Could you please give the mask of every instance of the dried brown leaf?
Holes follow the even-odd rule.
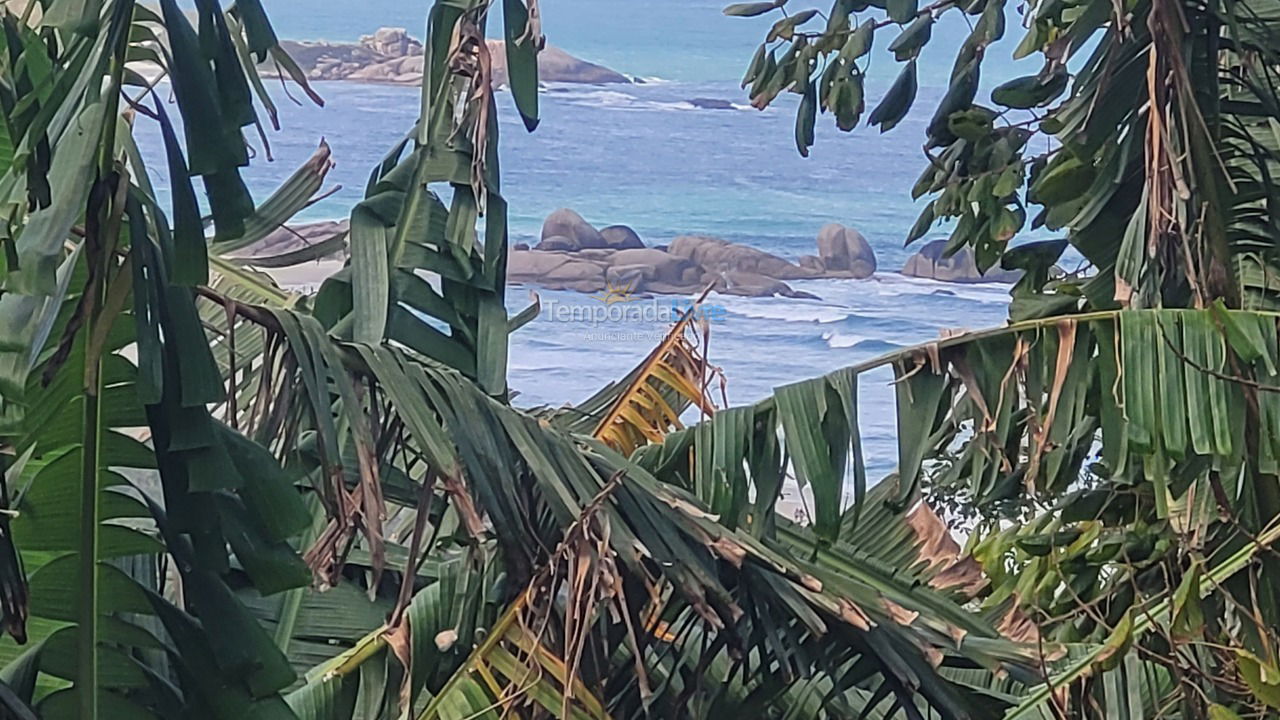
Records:
[[[710,543],[711,549],[722,558],[737,568],[741,568],[744,559],[747,553],[746,549],[739,543],[730,538],[725,536],[721,536]]]
[[[839,598],[839,605],[841,618],[846,622],[861,630],[869,630],[873,624],[871,620],[860,608],[850,601],[844,598]]]
[[[906,608],[887,598],[881,598],[882,604],[892,620],[900,625],[909,626],[919,617],[919,612],[913,611]]]

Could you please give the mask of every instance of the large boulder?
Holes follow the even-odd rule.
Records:
[[[575,57],[555,46],[547,45],[538,55],[538,78],[540,82],[554,82],[600,84],[624,84],[632,82],[627,76],[610,69]],[[492,64],[491,77],[491,84],[496,87],[505,86],[508,82],[508,76],[505,52],[505,42],[500,39],[489,39],[487,43]]]
[[[856,230],[837,223],[829,223],[821,228],[817,237],[818,254],[825,270],[829,275],[846,274],[851,277],[860,278],[870,277],[875,271],[877,266],[874,252],[863,235]]]
[[[575,241],[563,236],[554,235],[542,238],[534,249],[541,251],[556,252],[571,252],[578,249],[577,244]]]
[[[805,255],[798,259],[797,264],[801,267],[819,274],[826,274],[826,265],[822,258],[814,255]]]
[[[565,248],[560,246],[544,248],[541,242],[537,249],[551,249],[560,250],[564,249],[577,250],[592,248],[608,248],[608,244],[598,231],[573,210],[566,208],[562,208],[552,212],[544,221],[540,236],[542,240],[555,237],[566,238],[572,247]]]
[[[381,62],[387,58],[362,45],[352,44],[281,40],[281,46],[311,79],[342,79],[359,68]],[[269,61],[259,67],[268,74],[278,73],[278,69]]]
[[[732,102],[725,99],[700,97],[689,100],[690,104],[699,109],[722,110],[731,110],[735,109]]]
[[[588,282],[597,283],[600,287],[604,287],[605,269],[601,264],[589,261],[570,258],[565,262],[555,267],[543,275],[543,281],[550,285]]]
[[[583,292],[595,292],[604,288],[607,263],[581,257],[579,253],[521,250],[512,250],[508,258],[508,281],[541,285],[553,289],[565,289]]]
[[[360,44],[379,54],[392,57],[401,57],[412,54],[422,55],[423,49],[421,43],[410,36],[405,28],[381,27],[371,35],[360,36]]]
[[[390,63],[374,63],[354,70],[346,74],[342,79],[360,82],[380,83],[393,82],[400,75]]]
[[[676,285],[687,285],[699,283],[704,273],[703,268],[689,259],[651,248],[622,249],[614,253],[610,259],[610,266],[620,268],[643,268],[641,275],[645,282],[661,282]]]
[[[599,263],[578,259],[571,256],[565,262],[555,267],[536,280],[537,284],[556,290],[571,290],[579,292],[596,292],[605,289],[605,266]]]
[[[508,260],[508,281],[513,282],[539,282],[547,273],[569,261],[570,256],[564,253],[550,252],[541,252],[517,249],[510,252]]]
[[[609,225],[599,231],[607,246],[619,250],[645,248],[644,243],[636,231],[627,225]]]
[[[717,272],[741,271],[783,280],[812,278],[820,275],[814,271],[798,266],[780,257],[748,246],[735,244],[719,238],[709,236],[685,235],[674,239],[667,250],[671,254],[687,258],[709,270]]]
[[[646,265],[610,265],[606,270],[606,282],[608,286],[616,288],[625,288],[631,293],[687,294],[702,290],[706,286],[701,281],[701,274],[694,280],[680,279],[678,275],[673,279],[661,279],[654,274],[652,266]]]
[[[358,43],[335,43],[320,41],[281,41],[281,45],[310,79],[417,84],[421,82],[423,49],[422,44],[401,28],[381,28],[373,34],[362,36]],[[625,75],[575,57],[556,47],[548,46],[538,54],[539,80],[545,82],[590,83],[631,83]],[[504,40],[490,38],[487,43],[492,62],[490,80],[493,87],[501,87],[508,83]],[[266,62],[258,67],[264,75],[277,75],[281,71],[274,63]]]
[[[605,277],[606,282],[609,287],[626,289],[633,292],[645,285],[648,281],[649,267],[644,265],[611,265],[606,268]]]
[[[723,288],[717,288],[719,292],[728,294],[755,297],[766,297],[779,296],[795,298],[815,298],[811,294],[795,290],[784,282],[771,277],[747,271],[733,270],[721,273],[725,282]]]
[[[921,250],[909,257],[902,270],[902,275],[958,283],[1006,282],[1016,282],[1021,276],[1021,272],[993,269],[984,274],[978,270],[972,251],[968,246],[964,247],[948,258],[943,256],[948,242],[945,238],[928,242]]]

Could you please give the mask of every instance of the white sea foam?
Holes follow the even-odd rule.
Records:
[[[690,100],[656,99],[645,99],[643,91],[639,94],[609,89],[593,89],[585,90],[580,87],[562,86],[546,97],[576,105],[619,110],[642,111],[659,111],[700,112],[709,109],[700,107]],[[748,104],[731,103],[733,110],[758,112]],[[717,107],[710,111],[720,111]]]
[[[571,91],[563,92],[551,96],[575,105],[634,111],[693,111],[698,109],[690,102],[681,100],[671,101],[646,100],[626,92],[596,89],[587,91]]]
[[[724,296],[717,295],[717,301],[724,305],[730,314],[756,319],[780,320],[787,322],[827,324],[841,321],[850,317],[851,313],[846,309],[837,306],[788,301],[780,298],[766,298],[746,300],[732,300],[726,303]]]
[[[944,294],[981,302],[1008,302],[1009,285],[1004,283],[954,283],[895,274],[886,274],[878,277],[879,281],[876,286],[876,292],[883,296],[938,294]]]

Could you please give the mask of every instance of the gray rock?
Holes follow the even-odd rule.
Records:
[[[605,272],[606,281],[610,287],[635,289],[646,283],[651,277],[651,267],[643,265],[610,265]]]
[[[417,84],[421,82],[423,67],[423,49],[421,43],[401,28],[381,28],[374,33],[362,37],[358,43],[341,43],[301,41],[281,41],[281,45],[311,79],[378,83]],[[539,81],[550,82],[599,84],[632,82],[626,76],[602,66],[579,59],[556,47],[547,46],[538,54]],[[495,88],[508,84],[504,40],[488,39],[487,45],[492,63],[490,81]],[[280,70],[269,60],[258,68],[265,75],[276,75]]]
[[[405,28],[381,27],[374,34],[362,36],[359,43],[379,54],[395,57],[399,57],[411,54],[422,54],[422,46],[420,42],[410,36]]]
[[[818,253],[827,274],[846,274],[850,277],[861,278],[869,277],[875,272],[877,264],[874,252],[862,234],[856,230],[837,223],[829,223],[821,228],[817,237]]]
[[[704,284],[693,284],[671,283],[660,281],[653,281],[644,285],[645,292],[660,294],[673,294],[686,295],[703,290],[707,286]]]
[[[948,242],[945,238],[928,242],[921,250],[909,257],[902,270],[903,275],[957,283],[1001,282],[1009,283],[1016,282],[1021,276],[1021,272],[993,269],[985,274],[979,272],[971,249],[966,246],[950,257],[943,257]]]
[[[807,278],[829,276],[820,258],[810,256],[803,267],[752,248],[732,244],[718,238],[687,236],[678,237],[667,251],[654,247],[609,248],[576,248],[577,242],[560,233],[582,234],[589,225],[571,210],[561,210],[548,218],[544,231],[549,233],[534,250],[513,249],[507,266],[511,282],[535,283],[548,288],[595,292],[606,287],[626,287],[634,294],[657,293],[689,294],[711,286],[719,292],[743,296],[768,297],[777,295],[794,298],[815,298],[812,294],[794,289],[774,273],[784,273],[789,277]],[[610,234],[625,239],[632,236],[626,229],[610,228]]]
[[[724,99],[698,97],[700,98],[694,98],[689,101],[694,107],[701,109],[724,110],[731,110],[735,109],[732,102]]]
[[[338,44],[323,42],[311,42],[281,41],[280,45],[312,79],[341,79],[355,69],[384,61],[385,57],[362,45],[354,44]],[[269,60],[259,67],[264,73],[273,74],[277,73],[277,67]]]
[[[631,227],[624,225],[610,225],[598,231],[608,246],[619,250],[643,248],[646,247],[639,235]]]
[[[607,264],[612,261],[615,251],[607,248],[589,248],[578,251],[574,256],[578,258],[593,260]]]
[[[753,273],[781,280],[814,278],[820,275],[812,270],[801,267],[775,255],[747,246],[734,244],[719,238],[707,236],[687,235],[674,238],[668,250],[671,254],[687,258],[710,270],[718,272],[739,271]]]
[[[540,236],[543,240],[557,236],[568,239],[574,246],[569,249],[607,248],[608,244],[597,230],[583,219],[579,214],[569,208],[562,208],[552,212],[544,221]],[[538,249],[551,249],[542,247],[541,242]]]
[[[647,282],[662,282],[681,285],[686,284],[695,284],[700,281],[704,271],[698,264],[684,258],[651,248],[632,249],[620,250],[614,253],[609,264],[614,267],[637,267],[644,268],[643,278]]]
[[[795,298],[814,298],[811,294],[795,290],[785,283],[777,279],[756,273],[735,270],[722,273],[726,282],[722,292],[733,295],[757,297],[766,297],[779,296]]]
[[[603,265],[589,261],[569,258],[566,262],[559,265],[542,275],[542,281],[552,287],[560,286],[567,287],[572,284],[576,287],[590,286],[592,291],[604,288],[605,274],[605,269]]]
[[[512,282],[539,282],[547,273],[568,261],[570,257],[567,253],[521,250],[514,250],[509,254],[508,263],[508,280]]]
[[[400,75],[390,63],[376,63],[359,68],[347,74],[343,79],[359,82],[392,82]]]
[[[825,273],[827,269],[822,258],[812,255],[805,255],[798,259],[797,264],[801,267],[819,273]]]
[[[627,84],[631,82],[627,76],[600,65],[594,64],[573,56],[558,47],[547,45],[538,55],[538,78],[540,82],[582,83],[589,84]],[[505,52],[505,41],[491,39],[487,41],[492,65],[491,83],[496,87],[506,86],[508,79]]]
[[[571,239],[563,236],[553,235],[542,239],[534,249],[541,251],[573,251],[578,249],[576,243]]]

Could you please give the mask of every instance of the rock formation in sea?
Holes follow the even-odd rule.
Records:
[[[928,242],[917,252],[908,258],[902,270],[902,275],[957,283],[1016,282],[1021,276],[1021,272],[994,268],[985,273],[980,272],[976,264],[972,250],[967,245],[949,257],[943,255],[948,242],[945,238]]]
[[[802,258],[800,264],[818,268],[830,273],[847,273],[854,278],[864,278],[873,275],[877,267],[875,254],[864,236],[857,230],[835,223],[829,223],[821,228],[817,236],[818,256],[810,259]]]
[[[336,43],[321,41],[282,41],[281,45],[298,64],[310,79],[399,84],[417,84],[421,82],[424,58],[422,44],[401,28],[384,27],[354,43]],[[632,82],[626,76],[605,67],[579,59],[554,46],[547,46],[539,55],[539,79],[544,82],[603,84]],[[492,83],[496,88],[507,84],[505,43],[501,40],[489,39],[487,45],[492,63]],[[276,73],[275,64],[268,62],[263,68],[264,73]]]
[[[860,232],[835,223],[824,227],[818,238],[818,254],[799,264],[756,248],[705,235],[679,235],[666,246],[646,246],[637,232],[624,225],[612,225],[599,230],[572,209],[562,208],[551,213],[544,221],[538,244],[532,248],[518,246],[509,253],[508,274],[510,281],[584,292],[597,292],[608,287],[625,288],[635,293],[693,293],[711,285],[722,293],[751,296],[814,297],[789,285],[785,281],[820,278],[863,278],[872,275],[876,266],[875,254]]]
[[[720,110],[731,110],[736,109],[734,105],[730,100],[715,98],[698,97],[688,100],[690,104],[699,109]]]
[[[790,286],[787,281],[810,279],[858,279],[870,277],[877,269],[876,255],[864,236],[855,229],[834,222],[823,226],[816,236],[816,255],[806,255],[795,262],[756,248],[705,235],[680,235],[664,246],[647,246],[639,234],[627,225],[609,225],[599,230],[571,208],[560,208],[546,217],[537,245],[515,244],[509,252],[508,278],[511,283],[536,285],[550,289],[595,293],[609,288],[626,290],[635,294],[691,294],[712,285],[720,293],[748,296],[815,297]],[[1017,281],[1021,273],[999,270],[980,274],[967,247],[949,258],[941,257],[947,241],[937,239],[909,258],[902,271],[904,275],[958,283]],[[267,256],[293,251],[347,232],[346,220],[303,224],[275,231],[261,242],[236,254],[244,257]]]

